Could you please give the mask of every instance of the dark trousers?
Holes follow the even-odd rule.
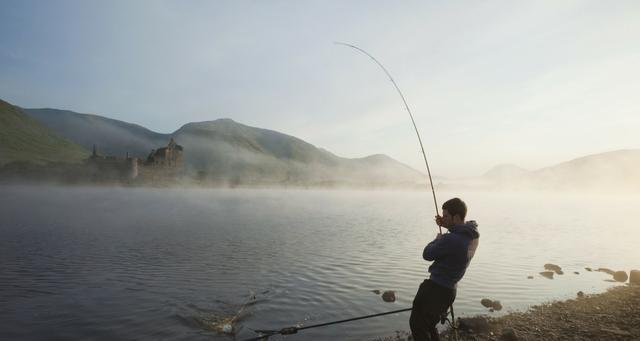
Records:
[[[420,286],[413,302],[412,312],[410,318],[410,327],[414,341],[439,341],[439,335],[436,326],[439,321],[442,314],[446,312],[450,305],[454,302],[456,294],[456,290],[439,285],[427,279]]]

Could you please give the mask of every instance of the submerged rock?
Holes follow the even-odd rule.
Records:
[[[640,285],[640,270],[631,270],[630,272],[629,279],[629,283],[632,284],[636,284]]]
[[[613,274],[614,281],[615,280],[619,282],[626,282],[628,278],[628,276],[625,271],[618,271]]]
[[[607,268],[599,268],[595,271],[602,272],[604,272],[610,275],[614,275],[615,271],[612,270]]]
[[[396,292],[388,290],[390,291],[385,291],[382,295],[382,299],[386,302],[395,302],[396,298],[395,293]]]
[[[382,292],[380,290],[376,289],[371,291],[377,295],[378,295]]]
[[[585,267],[585,270],[590,272],[593,270],[589,267]]]
[[[554,272],[550,271],[542,271],[544,272],[540,272],[539,274],[549,279],[553,279]]]
[[[533,277],[535,276],[529,276],[526,278],[531,279],[535,278]]]
[[[483,298],[480,303],[485,307],[490,308],[493,306],[493,301],[489,299],[485,298]]]
[[[563,274],[561,267],[557,265],[549,263],[548,263],[544,265],[545,270],[553,271],[554,272],[558,274]]]
[[[578,271],[574,271],[574,274],[579,275],[580,273]]]

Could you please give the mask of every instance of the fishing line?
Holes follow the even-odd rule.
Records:
[[[404,104],[405,108],[409,115],[417,135],[427,170],[432,193],[437,216],[439,216],[439,211],[434,187],[431,174],[429,165],[422,141],[418,129],[411,111],[409,106],[403,94],[395,81],[391,75],[385,67],[374,57],[363,49],[351,44],[340,42],[333,42],[336,44],[346,46],[357,50],[369,57],[372,60],[383,70],[396,89]],[[442,233],[442,229],[439,225],[439,232]]]
[[[376,63],[385,73],[394,86],[396,90],[401,98],[413,124],[421,149],[427,170],[437,216],[439,216],[439,211],[435,191],[429,166],[423,144],[412,113],[408,104],[403,94],[394,79],[384,66],[374,57],[364,50],[354,45],[341,42],[335,42],[335,44],[346,46],[357,50],[363,53]],[[263,340],[275,335],[288,335],[295,334],[299,331],[314,328],[353,321],[402,312],[413,310],[411,307],[403,309],[363,316],[335,321],[300,327],[296,326],[288,327],[277,330],[253,330],[261,335],[243,341],[252,341]],[[453,306],[450,306],[450,311],[444,313],[441,321],[443,324],[445,320],[450,321],[445,317],[450,313],[452,317],[450,323],[452,328],[455,332],[455,337],[457,341],[457,331],[455,325],[455,320],[453,310]],[[442,229],[439,225],[440,233],[442,233]]]

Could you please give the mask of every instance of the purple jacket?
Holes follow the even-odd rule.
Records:
[[[433,241],[426,246],[423,252],[423,258],[428,261],[434,261],[428,270],[430,273],[430,279],[437,284],[450,288],[456,288],[457,282],[463,277],[470,262],[477,248],[479,241],[479,233],[477,229],[478,224],[474,221],[469,221],[464,224],[454,226],[449,229],[449,233],[444,234],[441,238]]]

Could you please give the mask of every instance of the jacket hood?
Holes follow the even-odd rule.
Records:
[[[456,225],[452,227],[449,229],[451,233],[463,234],[468,236],[473,239],[479,238],[478,225],[475,220],[471,220],[464,223],[465,224]]]

